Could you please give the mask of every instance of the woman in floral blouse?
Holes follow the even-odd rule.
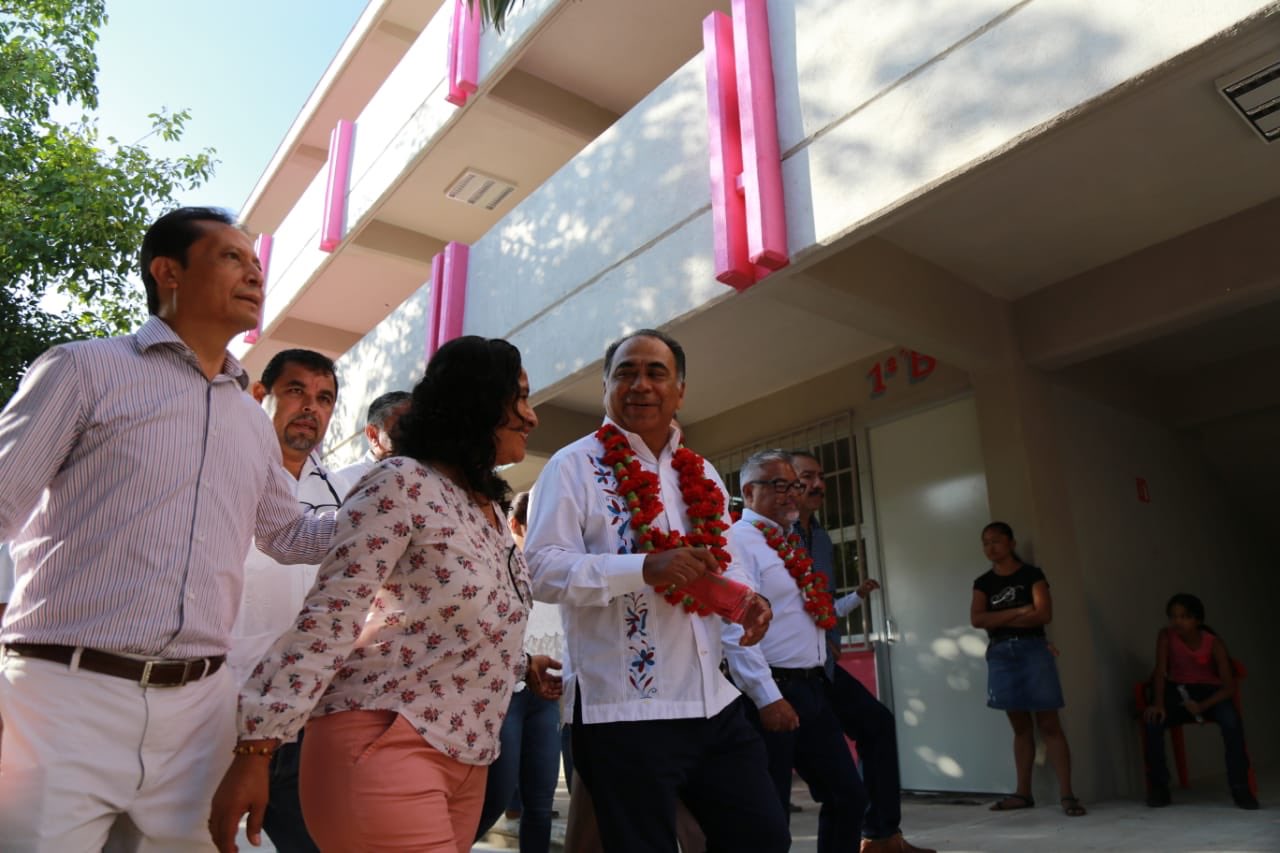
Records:
[[[279,639],[241,690],[237,755],[214,798],[210,827],[219,850],[232,852],[239,818],[249,811],[249,839],[256,844],[267,797],[269,755],[278,744],[293,739],[305,723],[299,791],[308,830],[322,850],[468,851],[479,819],[488,766],[497,756],[499,733],[514,683],[526,674],[522,645],[531,600],[525,563],[503,519],[510,489],[493,468],[524,459],[528,432],[537,425],[518,351],[505,341],[466,337],[447,342],[432,358],[394,437],[397,455],[374,466],[355,487],[340,512],[336,537],[292,630]]]

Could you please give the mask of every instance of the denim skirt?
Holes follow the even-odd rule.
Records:
[[[1044,637],[1009,637],[990,644],[986,652],[988,668],[988,706],[994,709],[1009,711],[1043,711],[1060,709],[1065,705],[1055,660]]]

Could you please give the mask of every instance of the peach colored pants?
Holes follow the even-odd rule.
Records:
[[[469,765],[453,760],[426,742],[404,718],[392,711],[346,711],[308,720],[300,764],[300,797],[307,829],[322,851],[376,853],[384,851],[420,851],[424,853],[467,853],[472,845],[484,801],[487,767]]]

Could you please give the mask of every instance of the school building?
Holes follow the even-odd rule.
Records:
[[[339,357],[342,391],[328,449],[339,462],[360,455],[362,410],[377,393],[414,385],[430,349],[458,333],[508,338],[522,350],[541,422],[528,460],[507,472],[514,486],[527,488],[550,453],[600,424],[604,346],[636,327],[662,327],[689,351],[687,398],[680,416],[688,441],[729,478],[747,452],[768,445],[817,448],[831,480],[825,522],[838,540],[845,589],[867,573],[885,587],[846,624],[850,654],[873,665],[878,691],[897,716],[904,788],[930,791],[1007,792],[1014,782],[1008,722],[985,705],[985,636],[968,625],[971,581],[985,569],[979,531],[994,518],[1014,525],[1022,554],[1050,577],[1077,792],[1088,800],[1143,791],[1132,685],[1149,674],[1167,597],[1194,591],[1248,675],[1243,684],[1246,727],[1254,763],[1273,763],[1280,741],[1267,721],[1280,696],[1269,628],[1280,590],[1272,538],[1280,492],[1280,3],[1236,0],[526,0],[502,32],[484,30],[459,1],[372,0],[277,151],[242,212],[268,268],[263,326],[234,347],[255,375],[276,350],[302,345]],[[1189,734],[1192,777],[1223,776],[1217,732]],[[1056,802],[1051,774],[1037,770],[1036,796]]]

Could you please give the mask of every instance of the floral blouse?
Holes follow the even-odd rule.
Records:
[[[347,710],[393,710],[404,716],[433,747],[462,763],[484,765],[497,758],[499,733],[514,683],[523,677],[525,662],[522,648],[531,599],[526,565],[505,524],[497,530],[461,489],[435,470],[410,458],[393,457],[372,468],[354,489],[338,514],[338,530],[293,628],[278,639],[240,691],[239,736],[291,740],[309,718]]]

